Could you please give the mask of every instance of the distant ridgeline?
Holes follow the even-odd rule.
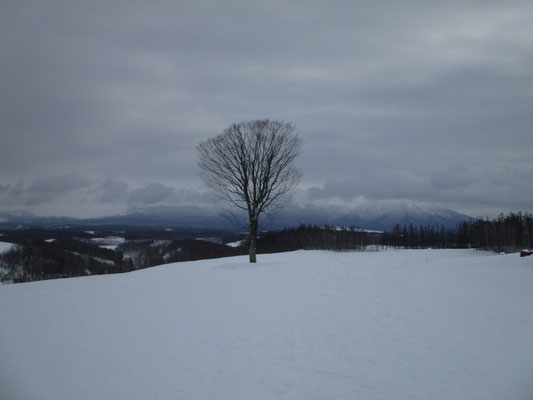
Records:
[[[0,253],[0,282],[23,282],[47,279],[125,272],[167,263],[224,257],[246,254],[246,235],[241,233],[221,232],[179,232],[168,229],[152,230],[128,229],[118,231],[87,231],[72,229],[3,230],[0,237],[2,242],[15,243],[11,248]],[[474,248],[502,252],[512,252],[533,248],[533,217],[525,212],[499,216],[495,220],[481,219],[461,223],[456,229],[429,226],[397,225],[389,232],[369,231],[353,227],[343,228],[302,224],[298,227],[260,233],[257,245],[258,253],[271,253],[305,249],[314,250],[355,251],[375,250],[385,246],[399,248]]]

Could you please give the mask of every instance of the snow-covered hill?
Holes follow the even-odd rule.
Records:
[[[470,250],[401,251],[356,253],[305,251],[260,256],[258,265],[249,265],[243,257],[164,265],[131,273],[0,286],[0,398],[13,400],[114,399],[520,399],[533,398],[533,257],[520,258],[515,254],[502,256]]]

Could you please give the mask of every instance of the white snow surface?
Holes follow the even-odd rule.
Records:
[[[303,251],[258,256],[259,262],[253,266],[243,257],[170,264],[125,274],[86,277],[0,286],[0,399],[20,400],[103,399],[514,399],[533,399],[533,257],[520,258],[517,254],[498,255],[470,250],[402,250],[361,253],[337,253],[321,251]]]
[[[243,244],[244,240],[240,240],[238,241],[237,241],[226,243],[226,247],[227,246],[235,248],[239,247]]]
[[[6,252],[8,251],[13,247],[13,243],[5,242],[0,242],[0,253]]]
[[[117,236],[110,236],[106,237],[96,238],[91,238],[91,241],[99,246],[99,247],[114,250],[121,244],[122,244],[127,240],[123,237]]]

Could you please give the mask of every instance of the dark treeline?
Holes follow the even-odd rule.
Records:
[[[427,248],[461,248],[468,247],[464,237],[461,237],[457,230],[450,229],[446,229],[442,226],[438,228],[431,226],[426,226],[402,225],[396,224],[390,233],[385,231],[381,237],[380,244],[382,245],[400,248],[418,249]]]
[[[390,233],[384,231],[380,244],[396,247],[410,248],[414,249],[421,248],[474,248],[482,250],[490,250],[498,252],[514,252],[533,247],[533,217],[527,213],[511,213],[506,216],[502,214],[494,220],[484,219],[465,221],[459,225],[457,229],[450,229],[421,226],[417,227],[412,225],[404,226],[396,225]]]
[[[370,232],[356,228],[339,228],[327,226],[322,227],[307,225],[301,225],[297,228],[293,228],[276,231],[262,233],[258,241],[258,252],[263,253],[270,253],[296,250],[300,249],[345,250],[364,250],[370,245],[374,245],[401,248],[419,249],[424,248],[457,248],[468,247],[467,242],[460,234],[458,230],[421,226],[405,225],[401,226],[397,224],[390,233]]]
[[[32,239],[15,245],[8,251],[0,254],[0,266],[2,270],[2,281],[23,282],[81,276],[85,275],[127,272],[134,269],[132,261],[128,259],[123,259],[122,255],[109,250],[103,249],[89,243],[65,241],[64,247],[59,243],[48,243],[38,239]]]
[[[519,213],[511,213],[506,216],[502,214],[497,218],[492,220],[484,219],[480,219],[469,222],[464,222],[459,228],[459,237],[466,242],[467,246],[479,249],[501,252],[512,252],[519,251],[526,248],[529,249],[533,248],[533,217],[527,213],[517,212]]]
[[[125,243],[119,246],[118,250],[128,257],[132,259],[136,268],[145,268],[166,263],[188,261],[226,257],[243,254],[243,249],[229,247],[225,245],[204,240],[188,239],[183,240],[163,241],[153,240],[131,241]]]
[[[284,229],[280,231],[264,232],[260,234],[257,245],[259,253],[268,253],[290,251],[301,249],[346,250],[362,250],[366,245],[374,243],[375,239],[365,231],[355,228],[338,228],[327,226],[322,227],[303,224],[296,228]]]
[[[170,262],[185,261],[214,258],[243,254],[243,250],[229,247],[224,245],[203,240],[188,239],[180,240],[139,240],[127,241],[113,250],[101,247],[83,238],[75,237],[63,237],[47,242],[40,237],[22,241],[16,244],[9,250],[0,254],[0,280],[17,283],[41,280],[127,272]]]
[[[433,248],[474,248],[482,250],[490,250],[498,252],[513,252],[533,248],[533,217],[527,213],[518,212],[500,216],[494,220],[481,219],[465,221],[455,229],[431,226],[400,225],[396,224],[390,233],[386,231],[381,234],[370,233],[356,228],[340,229],[327,226],[323,227],[304,225],[295,228],[263,233],[258,242],[258,250],[263,253],[287,251],[302,249],[351,250],[361,250],[370,245],[375,245],[414,249]]]

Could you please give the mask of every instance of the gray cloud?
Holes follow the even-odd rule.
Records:
[[[462,165],[454,165],[445,170],[439,171],[432,173],[430,178],[433,186],[438,189],[448,189],[463,188],[471,185],[475,181],[475,177],[472,176],[468,168]]]
[[[467,214],[475,216],[493,215],[499,212],[522,209],[526,211],[530,207],[533,194],[533,188],[527,183],[533,180],[533,168],[513,167],[505,166],[488,170],[475,170],[459,165],[453,165],[441,170],[408,176],[403,176],[402,172],[378,173],[365,177],[365,170],[353,179],[328,181],[322,186],[314,186],[307,189],[305,193],[306,200],[312,203],[332,201],[345,207],[365,200],[414,200],[436,204],[447,205]]]
[[[13,185],[3,185],[2,189],[0,192],[3,196],[3,205],[19,207],[26,206],[33,206],[50,202],[74,192],[89,188],[91,185],[91,181],[76,174],[64,174],[64,175],[40,177],[29,184],[22,180]]]
[[[98,188],[100,193],[98,197],[98,201],[102,203],[123,204],[127,203],[129,198],[129,186],[124,182],[109,177],[102,182],[101,182]]]
[[[3,79],[0,97],[0,209],[18,203],[31,207],[67,198],[85,212],[94,205],[96,212],[128,205],[186,201],[184,191],[205,192],[197,174],[195,146],[201,140],[217,134],[232,122],[265,117],[295,122],[305,141],[305,150],[298,162],[303,172],[302,190],[308,190],[309,201],[337,198],[348,201],[362,195],[366,198],[402,198],[438,200],[456,208],[473,209],[476,198],[482,207],[533,209],[533,204],[521,182],[533,168],[529,150],[533,145],[531,105],[533,101],[533,4],[528,1],[439,2],[297,1],[289,4],[273,2],[158,1],[147,4],[139,1],[117,2],[92,1],[85,4],[55,0],[46,1],[4,2],[0,16],[0,73]],[[52,187],[59,181],[47,177],[62,176],[65,171],[87,180],[88,187]],[[116,176],[103,182],[101,176]]]
[[[109,177],[103,180],[93,180],[73,174],[41,177],[30,182],[20,181],[12,185],[0,185],[0,203],[5,208],[12,210],[19,210],[29,206],[48,214],[54,209],[59,210],[58,215],[64,215],[65,210],[82,209],[82,216],[96,216],[100,213],[115,212],[133,207],[142,207],[156,205],[213,207],[214,196],[204,191],[180,189],[157,182],[149,182],[139,186],[132,186],[125,182]],[[92,209],[97,209],[96,214]]]
[[[103,181],[97,183],[94,188],[94,192],[97,193],[96,201],[100,203],[106,203],[124,206],[144,206],[158,204],[183,205],[188,205],[211,206],[214,200],[214,196],[204,191],[200,191],[185,189],[181,189],[166,185],[159,182],[153,182],[147,183],[139,187],[132,187],[126,183],[111,177],[109,177]]]
[[[141,204],[146,205],[159,203],[163,202],[167,200],[175,194],[175,189],[164,185],[160,183],[151,183],[141,188],[133,189],[130,194],[130,203],[137,204]]]

